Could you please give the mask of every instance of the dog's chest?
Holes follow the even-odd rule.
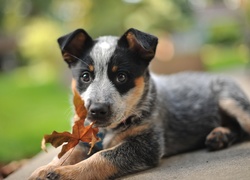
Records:
[[[103,149],[105,149],[109,147],[111,143],[111,142],[115,137],[115,133],[110,132],[106,132],[108,133],[105,133],[105,137],[104,137],[103,141],[102,145],[103,143]]]

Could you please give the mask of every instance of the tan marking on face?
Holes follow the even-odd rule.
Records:
[[[127,106],[127,107],[125,115],[127,117],[131,114],[133,110],[139,101],[142,95],[143,95],[145,85],[144,78],[142,77],[138,77],[140,78],[135,79],[135,87],[130,91],[128,96],[125,100],[125,102]]]
[[[118,69],[118,67],[117,66],[113,66],[112,68],[112,72],[116,72]]]
[[[73,78],[72,77],[71,86],[73,95],[75,95],[76,92],[78,92],[76,88],[76,86],[77,84],[75,79]],[[80,120],[79,116],[76,114],[74,114],[73,121],[75,122],[79,120]]]
[[[235,100],[231,99],[227,98],[229,99],[223,99],[219,100],[219,106],[230,115],[236,118],[238,122],[242,128],[243,129],[250,134],[250,114],[245,111],[239,106],[236,104],[238,104]]]
[[[94,66],[93,65],[89,65],[89,69],[91,73],[92,72],[94,71]]]
[[[74,93],[76,89],[76,84],[77,84],[75,79],[73,77],[71,83],[72,92]]]
[[[143,124],[143,125],[130,128],[127,130],[117,135],[112,139],[108,145],[108,149],[109,148],[113,147],[121,143],[127,138],[130,137],[135,136],[148,129],[149,129],[149,124]]]

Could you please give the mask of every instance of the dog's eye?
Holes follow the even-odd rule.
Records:
[[[116,81],[121,84],[126,82],[128,78],[127,79],[127,74],[125,73],[119,73],[116,78]]]
[[[92,80],[90,73],[91,72],[85,71],[82,73],[81,79],[83,82],[88,83]]]

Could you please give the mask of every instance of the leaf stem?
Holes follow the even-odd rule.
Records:
[[[71,151],[63,161],[60,166],[62,166],[72,153],[75,148],[75,146],[74,146]]]

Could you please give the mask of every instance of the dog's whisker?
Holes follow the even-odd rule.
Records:
[[[82,59],[81,59],[74,55],[67,52],[67,54],[76,59],[81,61],[83,63],[88,66],[88,64]]]
[[[134,110],[135,109],[131,109],[130,113],[128,113],[137,117],[137,118],[141,118],[142,117],[140,113],[139,112]]]

